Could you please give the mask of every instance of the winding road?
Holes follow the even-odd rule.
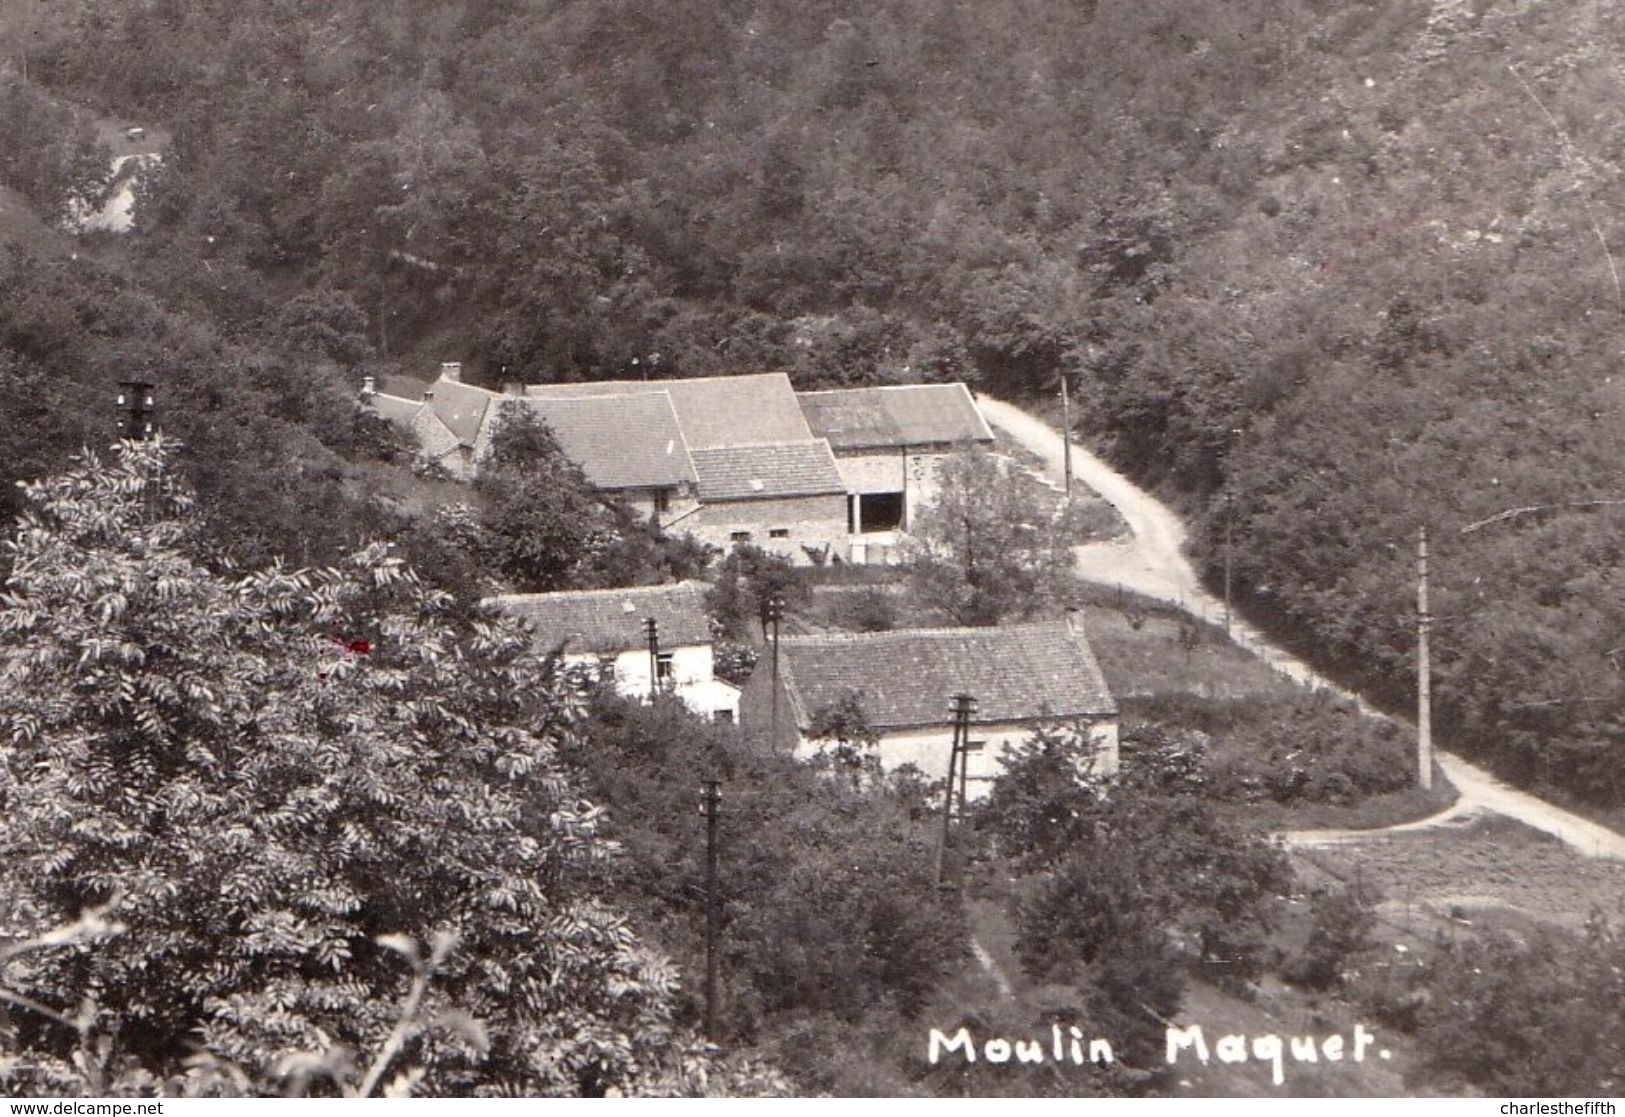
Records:
[[[1078,576],[1093,582],[1118,586],[1177,606],[1203,620],[1222,622],[1223,605],[1204,590],[1185,554],[1186,527],[1172,511],[1088,451],[1075,445],[1072,451],[1072,474],[1115,507],[1132,532],[1130,539],[1082,546],[1076,549]],[[1483,813],[1501,814],[1554,836],[1584,855],[1625,861],[1625,836],[1505,784],[1486,771],[1449,752],[1436,752],[1439,765],[1461,795],[1456,803],[1438,815],[1378,831],[1305,831],[1284,835],[1291,845],[1320,845],[1359,841],[1370,836],[1456,824]],[[978,401],[986,418],[1042,460],[1050,480],[1063,478],[1064,447],[1060,435],[1040,419],[1008,403],[981,396]],[[1370,716],[1383,716],[1360,698],[1319,675],[1312,667],[1269,642],[1263,635],[1238,617],[1231,620],[1232,639],[1278,672],[1308,687],[1329,690],[1353,701]]]

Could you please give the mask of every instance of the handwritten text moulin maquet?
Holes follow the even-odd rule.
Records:
[[[1222,1033],[1210,1044],[1201,1025],[1166,1028],[1166,1062],[1171,1066],[1189,1058],[1205,1065],[1214,1060],[1231,1065],[1251,1061],[1269,1065],[1273,1084],[1284,1085],[1287,1062],[1302,1064],[1363,1062],[1377,1039],[1362,1025],[1356,1025],[1350,1038],[1341,1034],[1319,1037]],[[1111,1064],[1115,1057],[1111,1042],[1103,1037],[1085,1037],[1077,1026],[1052,1025],[1049,1036],[1020,1038],[992,1037],[978,1042],[964,1026],[949,1034],[932,1027],[928,1037],[928,1061],[933,1065],[957,1053],[968,1065],[981,1061],[988,1064]],[[1375,1055],[1384,1060],[1391,1058],[1391,1052],[1380,1048]]]

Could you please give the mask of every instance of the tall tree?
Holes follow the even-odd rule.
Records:
[[[599,811],[574,793],[559,759],[576,735],[572,701],[521,632],[502,621],[465,622],[381,543],[328,568],[297,571],[274,565],[228,581],[200,563],[193,503],[165,445],[122,443],[112,464],[87,455],[69,472],[28,486],[0,609],[0,852],[8,864],[4,936],[27,939],[100,908],[125,931],[92,943],[67,941],[0,975],[36,1010],[17,1012],[0,1038],[27,1053],[26,1089],[138,1088],[161,1079],[177,1090],[197,1049],[232,1088],[277,1089],[289,1068],[323,1068],[329,1090],[354,1085],[344,1052],[385,1053],[390,1078],[432,1094],[697,1090],[704,1061],[671,1018],[674,975],[598,897],[599,865],[612,851],[597,834]],[[404,936],[440,939],[432,966]]]
[[[908,552],[911,591],[926,606],[939,610],[959,624],[989,625],[1044,609],[1065,593],[1072,560],[1060,512],[1045,503],[1032,482],[1007,461],[978,448],[947,457],[937,472],[937,493],[916,519]]]

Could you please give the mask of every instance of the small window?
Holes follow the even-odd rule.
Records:
[[[780,539],[789,538],[791,530],[783,528],[770,529],[769,534],[771,538],[776,538]]]
[[[616,657],[611,655],[599,656],[598,663],[598,677],[601,682],[612,683],[616,680],[617,675],[616,668]]]
[[[663,682],[671,681],[674,676],[674,656],[672,652],[657,653],[657,679]]]
[[[713,715],[715,722],[726,724],[734,724],[734,712],[728,709],[716,710]]]
[[[734,531],[730,533],[730,540],[733,542],[748,542],[751,538],[751,532],[747,531]]]
[[[670,490],[664,489],[655,490],[654,499],[654,508],[657,513],[665,513],[669,511],[670,507]]]

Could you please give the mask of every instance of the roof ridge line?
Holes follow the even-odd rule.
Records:
[[[829,439],[825,436],[806,439],[798,439],[786,441],[739,443],[722,446],[703,447],[692,452],[700,453],[715,452],[725,452],[738,450],[795,447],[818,445],[830,446]]]
[[[876,632],[843,632],[791,635],[781,636],[783,642],[810,642],[823,640],[838,641],[853,641],[906,636],[936,636],[963,635],[969,633],[1006,633],[1024,629],[1055,627],[1063,629],[1072,635],[1073,631],[1065,619],[1054,620],[1018,622],[1014,624],[986,626],[942,626],[922,628],[895,629]]]
[[[656,380],[637,381],[620,379],[594,381],[544,382],[528,383],[523,386],[527,389],[531,387],[545,388],[566,387],[578,385],[634,385],[641,384],[657,385],[661,387],[651,387],[650,391],[664,391],[666,385],[677,383],[690,383],[737,380],[748,378],[782,377],[789,380],[789,374],[784,371],[765,371],[731,374],[718,374],[695,377],[667,377]]]
[[[539,598],[561,599],[567,597],[604,596],[641,592],[670,591],[693,587],[703,584],[694,579],[686,579],[676,583],[664,583],[648,586],[619,587],[498,594],[480,598],[480,604],[510,601],[521,601]]]
[[[963,380],[946,382],[938,382],[911,384],[894,384],[860,385],[843,388],[805,389],[796,391],[798,395],[812,395],[845,393],[865,391],[912,390],[925,388],[936,389],[951,389],[955,387],[968,387]]]

